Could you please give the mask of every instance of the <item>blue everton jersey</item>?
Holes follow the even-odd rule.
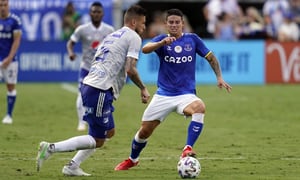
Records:
[[[204,43],[200,38],[200,37],[193,33],[184,33],[181,37],[172,43],[173,44],[163,46],[156,50],[155,51],[159,57],[160,63],[157,86],[158,86],[157,94],[169,96],[173,96],[185,94],[196,94],[196,83],[195,79],[196,63],[196,53],[202,57],[207,56],[211,51],[206,47]],[[153,38],[151,42],[159,42],[169,35],[163,34],[165,35],[160,35]]]
[[[8,17],[4,19],[1,19],[0,17],[0,62],[2,62],[5,57],[7,57],[10,52],[13,42],[13,33],[16,31],[21,31],[21,22],[19,17],[12,13],[10,13]],[[16,61],[15,57],[12,61]]]

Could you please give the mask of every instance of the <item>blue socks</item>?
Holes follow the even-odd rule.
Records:
[[[16,96],[7,95],[7,114],[12,117],[12,113],[14,108],[14,105],[16,100]]]
[[[203,127],[203,123],[198,122],[194,121],[191,121],[189,126],[188,129],[187,140],[186,145],[190,145],[192,148],[194,144],[200,135]]]
[[[145,146],[146,146],[147,142],[139,143],[134,139],[133,138],[132,145],[131,153],[130,157],[133,159],[134,159],[138,158],[141,152]]]

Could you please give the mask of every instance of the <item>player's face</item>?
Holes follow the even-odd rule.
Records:
[[[174,15],[170,15],[172,16],[168,16],[167,19],[166,23],[167,29],[171,36],[177,36],[182,34],[183,29],[184,25],[183,22],[182,17]]]
[[[146,17],[144,16],[140,16],[136,18],[135,23],[135,31],[140,35],[142,35],[146,28],[146,24],[145,26],[146,21]]]
[[[0,0],[0,17],[2,18],[6,18],[8,14],[9,8],[8,4],[8,0]]]
[[[98,6],[92,6],[90,10],[90,14],[91,20],[93,23],[100,23],[102,20],[104,13],[103,8],[102,8]]]

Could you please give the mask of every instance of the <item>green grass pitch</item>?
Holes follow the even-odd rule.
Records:
[[[214,180],[300,180],[300,85],[279,85],[251,86],[233,85],[233,91],[229,94],[212,85],[200,85],[197,89],[198,94],[204,101],[207,107],[203,132],[194,147],[203,170],[197,179]],[[11,126],[0,123],[0,179],[6,180],[71,179],[62,175],[61,171],[63,166],[72,158],[75,152],[65,153],[57,153],[44,163],[40,173],[36,172],[35,159],[39,142],[43,140],[54,142],[87,133],[77,131],[77,117],[75,107],[76,93],[67,90],[59,83],[21,83],[17,85],[18,95],[14,113],[14,122]],[[181,150],[185,142],[187,128],[189,121],[173,112],[158,128],[150,139],[147,146],[141,154],[139,166],[127,171],[115,172],[113,167],[129,156],[131,141],[140,124],[142,114],[146,106],[140,102],[139,91],[134,85],[126,85],[121,94],[120,98],[114,104],[116,109],[114,114],[116,126],[116,135],[109,141],[90,158],[81,165],[85,172],[91,173],[93,177],[74,177],[74,179],[121,180],[167,180],[180,179],[177,173],[176,167]],[[6,113],[6,92],[4,84],[0,84],[0,119]],[[155,91],[155,86],[148,86],[152,95]],[[71,88],[76,89],[76,84],[71,84]]]

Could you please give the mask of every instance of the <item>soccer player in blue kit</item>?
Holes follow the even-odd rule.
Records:
[[[145,29],[146,15],[146,10],[139,5],[132,5],[126,12],[124,16],[124,26],[120,29],[106,36],[98,48],[91,65],[90,71],[83,81],[81,92],[85,114],[83,118],[89,125],[89,130],[88,135],[76,136],[59,142],[51,143],[44,141],[40,142],[37,158],[37,170],[40,170],[44,161],[48,159],[53,154],[59,152],[69,152],[79,150],[69,163],[63,167],[62,172],[64,175],[75,176],[91,176],[80,168],[80,164],[94,153],[96,148],[102,147],[107,138],[111,138],[114,134],[115,127],[113,115],[114,109],[112,104],[119,96],[128,76],[140,90],[140,94],[142,103],[147,103],[150,98],[150,95],[146,87],[141,80],[136,67],[138,57],[141,49],[142,41],[141,36]]]
[[[135,135],[132,142],[131,151],[129,158],[118,164],[115,168],[115,170],[126,170],[137,165],[139,156],[141,152],[146,145],[149,138],[157,126],[172,112],[176,112],[185,116],[191,116],[191,121],[188,128],[187,139],[180,158],[197,155],[192,148],[200,135],[204,124],[205,104],[200,98],[196,96],[195,81],[196,54],[197,54],[206,59],[215,73],[217,80],[217,84],[219,88],[225,88],[229,93],[232,87],[223,80],[218,60],[210,50],[205,45],[198,35],[191,33],[183,33],[184,22],[183,19],[183,13],[177,9],[171,9],[166,12],[166,25],[169,34],[162,34],[155,37],[142,48],[143,53],[149,53],[154,51],[159,57],[160,64],[157,84],[158,88],[150,103],[144,112],[142,119],[142,123],[140,128]]]
[[[16,89],[18,70],[18,62],[15,56],[20,45],[22,32],[21,29],[21,21],[19,17],[13,13],[9,12],[9,0],[0,0],[0,80],[3,79],[6,84],[7,90],[7,115],[3,118],[2,123],[5,124],[12,124],[13,122],[12,115],[16,99],[17,93]]]

